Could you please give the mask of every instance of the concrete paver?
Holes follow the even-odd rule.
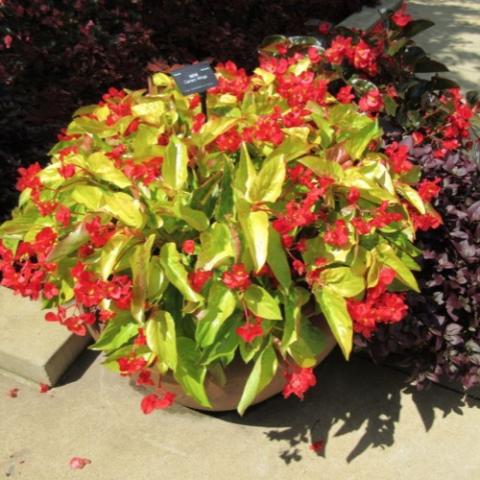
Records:
[[[129,386],[127,380],[105,369],[98,358],[89,366],[95,355],[87,351],[69,372],[62,385],[44,394],[0,376],[0,475],[31,480],[66,480],[80,477],[85,480],[238,479],[267,479],[418,480],[435,478],[465,480],[477,479],[480,466],[480,457],[473,452],[480,441],[480,402],[474,399],[463,400],[457,393],[438,387],[415,394],[404,392],[404,376],[393,370],[373,366],[361,357],[347,365],[338,353],[331,356],[317,369],[318,384],[302,401],[277,397],[250,410],[242,420],[234,413],[214,415],[196,412],[179,406],[145,416],[139,409],[141,394]],[[80,472],[71,471],[67,465],[72,456],[88,457],[93,462]],[[319,440],[326,441],[325,453],[318,455],[309,449],[310,442]],[[10,398],[6,391],[15,386],[20,388],[17,398]]]
[[[57,324],[48,323],[44,319],[45,312],[41,310],[41,304],[16,295],[9,289],[0,286],[0,370],[19,376],[34,382],[53,385],[73,361],[87,345],[89,338],[74,335],[64,327]]]

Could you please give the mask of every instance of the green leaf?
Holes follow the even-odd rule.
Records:
[[[310,297],[310,293],[301,287],[295,287],[286,294],[284,298],[285,314],[285,320],[281,346],[282,353],[285,353],[286,349],[293,343],[298,340],[298,338],[300,331],[300,323],[302,315],[301,309],[308,301]]]
[[[427,57],[424,57],[415,63],[414,68],[414,73],[421,73],[442,72],[446,72],[450,70],[443,64],[439,62],[433,60]]]
[[[197,260],[196,269],[211,270],[217,266],[226,259],[234,256],[231,234],[229,228],[223,223],[217,222],[212,225],[209,230],[203,232],[200,236],[200,242],[201,244]]]
[[[245,411],[254,401],[258,395],[272,380],[278,368],[278,360],[274,349],[272,345],[268,344],[262,351],[257,358],[254,366],[248,378],[239,403],[237,408],[238,414],[243,415]]]
[[[256,176],[253,183],[251,197],[254,202],[275,202],[278,198],[281,195],[286,174],[285,160],[283,155],[273,156],[266,159],[261,169]]]
[[[221,359],[226,364],[230,363],[233,359],[236,351],[240,343],[240,337],[237,335],[236,330],[241,324],[243,320],[243,315],[238,314],[234,314],[225,321],[218,333],[216,341],[210,346],[203,350],[204,352],[202,364],[208,365],[214,361]]]
[[[114,272],[117,262],[127,246],[132,239],[132,235],[128,235],[118,230],[101,249],[98,271],[103,280],[107,280],[111,273]]]
[[[327,286],[322,288],[314,288],[313,292],[320,307],[334,336],[338,343],[346,359],[348,360],[352,349],[353,341],[353,323],[347,309],[347,305],[345,299],[340,295]]]
[[[96,342],[88,348],[93,350],[110,351],[116,350],[126,344],[131,339],[137,335],[139,326],[137,322],[133,322],[129,312],[118,312],[114,318],[107,323],[100,336]]]
[[[72,200],[83,205],[91,211],[97,211],[103,206],[105,202],[104,195],[104,190],[98,187],[89,185],[75,184],[71,196]]]
[[[312,114],[312,118],[317,126],[320,134],[321,140],[321,145],[323,148],[327,148],[331,145],[333,138],[334,134],[334,130],[328,121],[319,114],[316,113]]]
[[[71,253],[76,251],[83,245],[89,241],[90,237],[86,230],[83,221],[70,233],[56,244],[50,253],[48,257],[48,262],[57,262],[61,259],[67,256]]]
[[[105,198],[105,204],[103,209],[122,222],[126,225],[129,226],[140,229],[144,224],[145,218],[142,212],[143,206],[140,202],[128,194],[123,192],[116,192],[103,195]]]
[[[410,270],[402,261],[396,254],[392,247],[386,243],[383,242],[378,245],[376,250],[379,253],[380,259],[384,264],[392,268],[397,274],[399,280],[407,286],[413,290],[419,293],[420,289],[416,280],[414,276]]]
[[[174,206],[175,214],[193,228],[198,231],[205,231],[209,225],[209,221],[207,217],[204,212],[200,210],[196,210],[184,205],[179,201],[177,201]]]
[[[332,178],[337,181],[341,180],[344,176],[344,172],[342,167],[336,162],[328,160],[323,157],[307,156],[299,159],[298,162],[304,165],[313,171],[316,175],[321,176],[328,176]]]
[[[363,155],[367,147],[373,139],[380,137],[381,131],[377,121],[371,121],[369,124],[357,131],[351,135],[349,137],[345,143],[345,149],[350,156],[355,160],[360,159]]]
[[[237,304],[237,300],[235,294],[222,283],[214,283],[210,288],[208,297],[208,301],[205,315],[198,323],[195,336],[196,343],[203,348],[209,346],[215,342],[218,333],[223,324],[233,313]]]
[[[303,368],[307,368],[314,367],[317,363],[316,357],[321,354],[325,347],[326,343],[325,334],[317,327],[311,324],[310,320],[302,317],[299,324],[299,331],[297,341],[293,342],[288,349],[289,355],[294,359],[296,364]]]
[[[201,355],[196,349],[195,343],[192,339],[184,337],[177,337],[177,355],[178,361],[174,376],[183,388],[186,393],[204,407],[211,407],[204,385],[205,378],[207,371],[206,366],[201,365]]]
[[[257,272],[262,268],[266,261],[267,257],[269,238],[269,223],[268,214],[263,211],[250,211],[240,216],[239,217],[240,222],[250,254],[252,258]]]
[[[182,293],[187,301],[196,302],[198,303],[203,301],[203,297],[192,289],[188,281],[188,275],[187,271],[181,262],[181,258],[174,242],[170,242],[163,245],[160,252],[160,263],[168,280]]]
[[[155,303],[159,301],[167,287],[169,283],[164,273],[160,264],[160,260],[158,256],[153,256],[150,261],[148,273],[148,289],[147,298],[151,301]]]
[[[158,356],[159,360],[167,365],[170,369],[175,370],[177,367],[177,360],[178,358],[177,351],[176,332],[174,319],[169,312],[163,311],[158,311],[147,320],[145,327],[145,334],[148,347]]]
[[[285,162],[289,162],[299,158],[309,152],[313,147],[313,146],[300,137],[296,135],[288,135],[279,147],[278,147],[270,153],[270,157],[283,156]]]
[[[131,311],[132,315],[139,323],[143,323],[145,316],[145,303],[147,298],[148,286],[148,276],[151,251],[155,238],[155,234],[151,234],[148,238],[145,243],[135,246],[130,261],[130,265],[132,272],[132,281],[133,285],[132,290],[132,294]]]
[[[256,172],[248,151],[247,144],[242,143],[240,151],[240,157],[237,169],[236,170],[234,178],[234,189],[240,197],[244,198],[249,202],[251,199],[251,193],[256,177]]]
[[[206,146],[228,130],[235,125],[239,119],[223,116],[208,120],[203,126],[199,138],[199,142],[198,142],[200,146]]]
[[[275,300],[265,289],[257,285],[252,285],[245,291],[244,300],[248,309],[261,318],[273,320],[281,320],[283,317],[278,304]]]
[[[350,267],[336,267],[325,269],[321,274],[321,283],[327,286],[336,293],[346,298],[351,298],[357,296],[365,290],[365,281],[363,277],[354,274]]]
[[[188,154],[186,145],[179,138],[174,135],[172,135],[166,150],[166,155],[162,165],[162,174],[165,184],[174,190],[181,190],[187,181],[188,177]]]
[[[427,20],[419,19],[421,20],[414,20],[410,22],[407,26],[402,29],[401,34],[406,37],[412,37],[434,26],[434,22]]]
[[[406,184],[397,183],[395,186],[400,195],[406,199],[412,205],[422,214],[426,214],[425,205],[422,199],[416,190]]]
[[[269,236],[267,254],[267,262],[275,276],[277,280],[283,288],[288,289],[290,286],[292,281],[290,268],[286,254],[279,235],[271,225],[269,227]]]
[[[227,216],[233,213],[234,209],[234,202],[233,185],[232,187],[233,179],[233,167],[231,161],[225,161],[224,164],[222,181],[221,181],[219,198],[217,203],[216,214],[216,219],[223,220]]]
[[[165,111],[165,105],[163,100],[159,100],[151,99],[144,97],[142,97],[142,103],[138,103],[132,107],[132,111],[134,115],[139,116],[144,116],[153,115],[160,118]]]
[[[102,152],[97,152],[88,156],[86,163],[87,169],[98,179],[106,181],[123,189],[131,186],[132,184],[130,180],[122,171],[115,167],[111,160]]]

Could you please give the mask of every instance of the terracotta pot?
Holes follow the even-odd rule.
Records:
[[[237,358],[225,368],[225,374],[227,381],[224,387],[217,384],[212,376],[208,374],[205,383],[206,392],[212,405],[211,409],[200,405],[183,391],[181,387],[171,375],[162,376],[162,388],[176,394],[175,402],[193,409],[208,411],[226,411],[235,410],[239,402],[248,377],[252,368],[252,364],[247,365],[239,358]],[[281,363],[272,381],[256,398],[252,404],[257,404],[280,393],[283,389],[285,384],[285,365]],[[336,342],[329,328],[324,320],[320,320],[317,325],[321,329],[325,336],[325,348],[316,360],[316,366],[326,358],[336,345]]]

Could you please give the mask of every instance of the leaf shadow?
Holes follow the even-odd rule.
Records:
[[[316,369],[317,386],[307,393],[302,403],[295,398],[284,399],[278,396],[249,409],[243,418],[234,412],[208,413],[223,421],[249,426],[265,427],[265,435],[271,442],[278,442],[281,448],[279,456],[286,465],[301,461],[305,445],[310,445],[315,442],[322,442],[325,446],[315,453],[319,456],[326,457],[329,444],[339,437],[357,432],[361,435],[345,459],[349,463],[371,448],[391,448],[395,442],[395,429],[401,419],[402,401],[409,396],[414,403],[422,420],[426,431],[430,430],[437,417],[438,410],[443,418],[450,414],[462,414],[464,408],[480,407],[480,402],[472,398],[467,398],[456,392],[437,386],[421,391],[413,390],[405,384],[406,375],[391,368],[373,365],[368,359],[356,356],[348,363],[344,361],[339,352],[335,351]]]

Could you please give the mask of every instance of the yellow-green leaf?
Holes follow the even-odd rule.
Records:
[[[160,361],[164,363],[173,370],[175,370],[177,366],[177,354],[176,331],[174,319],[169,312],[163,311],[159,311],[147,320],[145,327],[145,334],[148,347],[158,356]]]

